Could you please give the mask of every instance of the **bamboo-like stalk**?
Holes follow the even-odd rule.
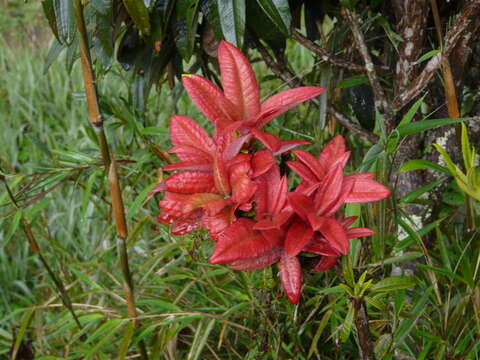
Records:
[[[445,57],[441,65],[441,70],[444,83],[444,89],[448,112],[450,118],[460,118],[460,112],[457,97],[454,78],[448,57]],[[431,6],[435,24],[435,26],[441,49],[443,50],[444,37],[437,2],[436,0],[431,0]],[[467,226],[470,230],[475,228],[475,210],[471,198],[467,195],[465,198],[465,203],[467,215]],[[461,133],[461,124],[455,124],[455,133],[457,146],[460,152],[462,148]]]
[[[359,345],[361,352],[361,360],[376,360],[376,358],[373,345],[372,336],[370,332],[368,316],[365,303],[363,299],[353,299],[354,313],[354,322],[357,330]]]
[[[55,276],[55,274],[44,257],[28,222],[22,214],[20,221],[21,226],[26,236],[32,251],[40,260],[54,284],[60,296],[61,301],[71,314],[73,319],[79,330],[82,330],[83,328],[73,308],[72,302],[68,293],[62,281]],[[9,199],[15,208],[20,209],[20,208],[4,176],[0,174],[0,180],[4,183]]]
[[[88,44],[88,39],[83,12],[82,0],[75,0],[75,16],[78,33],[78,40],[82,71],[87,101],[87,106],[89,119],[97,134],[103,161],[106,171],[108,171],[108,180],[112,202],[112,208],[115,219],[117,235],[118,251],[123,279],[125,296],[127,302],[128,314],[132,321],[135,328],[137,326],[136,315],[137,317],[133,283],[129,265],[126,241],[128,234],[127,224],[125,218],[125,213],[121,191],[121,187],[119,182],[115,160],[111,158],[108,144],[103,125],[103,117],[100,110],[96,85],[95,75],[93,69],[90,52]],[[148,354],[144,342],[140,340],[138,349],[142,359],[148,360]]]

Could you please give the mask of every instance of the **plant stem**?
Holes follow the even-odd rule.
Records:
[[[132,320],[134,328],[137,326],[136,315],[136,309],[133,283],[129,265],[126,239],[128,235],[128,231],[120,185],[117,173],[117,169],[115,160],[111,158],[108,144],[103,125],[103,117],[100,111],[95,76],[93,69],[88,43],[88,39],[83,12],[83,6],[81,0],[75,0],[75,15],[79,38],[78,40],[84,85],[86,94],[89,119],[97,134],[104,164],[106,169],[108,169],[108,180],[112,202],[112,208],[115,218],[117,236],[118,250],[124,286],[125,297],[127,302],[128,314]],[[144,342],[140,340],[139,345],[139,350],[141,359],[147,360],[148,356]]]
[[[448,57],[445,57],[441,65],[442,76],[444,81],[444,89],[448,112],[450,118],[460,118],[460,112],[456,92],[454,78]],[[443,52],[444,40],[442,26],[438,8],[436,0],[431,0],[431,6],[440,47]],[[475,229],[475,212],[471,197],[466,194],[465,200],[467,228],[471,230]],[[462,152],[462,145],[461,124],[455,124],[456,143],[460,153]]]
[[[355,313],[354,320],[357,331],[360,350],[361,352],[361,360],[376,360],[372,338],[369,327],[369,321],[365,303],[363,299],[353,299],[353,304]]]
[[[79,330],[82,330],[83,328],[73,308],[72,302],[66,289],[62,281],[57,278],[46,260],[43,256],[37,241],[28,223],[22,213],[21,220],[21,225],[24,232],[29,242],[32,252],[38,256],[40,260],[54,284],[56,288],[59,293],[61,301],[71,314],[73,319]],[[20,208],[5,178],[0,175],[0,177],[4,184],[8,195],[12,203],[16,208],[20,210]]]

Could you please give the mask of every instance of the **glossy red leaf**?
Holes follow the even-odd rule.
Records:
[[[390,196],[391,192],[386,186],[376,181],[371,179],[372,174],[357,174],[345,177],[345,181],[348,182],[353,181],[354,185],[352,190],[345,200],[346,203],[369,202],[377,201],[382,200]]]
[[[337,165],[328,172],[323,181],[316,194],[314,202],[315,210],[317,215],[324,215],[328,209],[332,207],[337,201],[341,193],[344,175],[343,171],[343,167]]]
[[[321,272],[329,269],[333,267],[336,263],[339,257],[335,256],[322,256],[318,263],[317,264],[312,270],[314,272]]]
[[[319,157],[319,163],[321,167],[327,168],[343,155],[346,151],[345,140],[341,135],[337,135],[331,140],[329,142],[325,147],[321,153]]]
[[[250,128],[251,133],[271,151],[276,152],[280,149],[281,145],[281,141],[274,135],[266,132],[264,132],[256,128],[252,128],[251,130]]]
[[[280,147],[276,152],[275,150],[274,155],[279,155],[291,150],[296,147],[298,146],[305,145],[309,145],[312,143],[311,142],[304,140],[281,140],[280,143]]]
[[[347,254],[349,246],[349,242],[347,238],[346,233],[344,229],[338,221],[332,218],[313,216],[309,216],[309,220],[311,225],[314,230],[320,232],[327,240],[333,249],[337,251],[341,254]]]
[[[212,158],[211,154],[207,154],[207,153],[195,147],[186,145],[176,145],[171,148],[167,153],[175,153],[181,161],[187,161],[202,162],[210,163],[212,162]]]
[[[260,100],[259,89],[255,75],[249,62],[245,56],[233,45],[225,41],[221,41],[218,50],[218,57],[220,68],[224,93],[227,99],[231,101],[236,107],[241,120],[247,120],[255,119],[260,111]]]
[[[305,195],[297,192],[293,192],[288,194],[289,203],[295,212],[305,221],[307,221],[309,215],[312,214],[312,216],[315,212],[312,201]]]
[[[212,175],[208,173],[202,172],[195,172],[189,171],[187,172],[182,172],[171,175],[164,181],[165,185],[165,189],[170,192],[181,193],[185,194],[202,193],[209,193],[215,191],[215,187]]]
[[[231,193],[231,188],[225,163],[222,158],[222,156],[218,153],[214,154],[213,170],[213,174],[215,186],[217,190],[220,194],[226,195]]]
[[[181,115],[173,115],[170,122],[170,139],[175,146],[190,146],[198,149],[207,154],[209,154],[213,152],[215,148],[213,141],[208,135],[206,131],[197,124],[197,123],[187,116]]]
[[[284,251],[280,259],[280,275],[282,283],[288,298],[291,303],[296,304],[299,302],[301,290],[302,276],[300,263],[297,257],[289,257]]]
[[[315,174],[305,165],[299,161],[287,161],[287,165],[302,178],[302,180],[309,182],[317,182],[317,178]]]
[[[283,250],[279,247],[275,247],[255,257],[233,262],[230,265],[231,268],[237,270],[255,270],[262,269],[275,263],[279,261]]]
[[[236,121],[240,120],[233,104],[227,99],[222,91],[215,85],[208,80],[200,76],[192,74],[193,75],[183,75],[182,80],[183,84],[189,95],[198,107],[208,119],[214,123],[217,129],[224,129]]]
[[[355,227],[353,228],[347,229],[346,232],[347,238],[351,239],[370,236],[376,233],[372,230],[368,228],[359,227]]]
[[[189,161],[184,161],[176,163],[170,164],[164,167],[163,170],[168,171],[183,170],[198,171],[205,172],[209,172],[213,171],[212,163],[211,161],[207,162]]]
[[[201,220],[202,226],[206,228],[209,232],[211,238],[215,241],[217,241],[217,236],[221,233],[236,220],[236,219],[233,213],[230,208],[225,208],[219,213],[213,216],[204,215]]]
[[[265,150],[260,150],[253,155],[252,160],[252,168],[253,172],[252,174],[252,178],[256,178],[259,176],[264,174],[272,168],[270,167],[276,166],[276,161],[271,151]]]
[[[294,153],[300,162],[310,169],[311,172],[315,175],[316,179],[316,181],[321,181],[323,178],[326,172],[327,167],[322,166],[316,158],[311,154],[310,153],[303,150],[295,150]]]
[[[212,264],[227,263],[246,259],[256,257],[269,250],[274,247],[269,242],[264,239],[259,232],[253,230],[254,221],[246,218],[240,218],[218,235],[215,249],[209,260]]]
[[[251,200],[257,188],[257,184],[250,178],[249,174],[251,170],[250,161],[242,161],[230,167],[230,182],[232,189],[232,201],[238,204],[245,204]]]
[[[261,104],[261,110],[258,116],[256,126],[259,128],[268,123],[269,121],[299,104],[317,96],[324,91],[325,88],[309,86],[286,90],[274,95]]]
[[[302,221],[295,221],[289,228],[286,235],[285,244],[285,248],[287,255],[291,257],[295,256],[309,243],[313,236],[313,231],[311,227]]]

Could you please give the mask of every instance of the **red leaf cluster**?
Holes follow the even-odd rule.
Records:
[[[290,161],[286,164],[301,177],[302,181],[295,189],[289,191],[287,175],[282,176],[275,156],[309,142],[298,140],[283,141],[262,129],[270,120],[302,102],[319,95],[324,89],[319,87],[303,87],[281,92],[261,103],[259,88],[252,68],[245,56],[230,43],[223,41],[219,47],[219,60],[223,90],[201,76],[188,74],[183,77],[184,88],[203,113],[216,126],[213,138],[193,120],[185,115],[173,115],[170,124],[170,137],[174,147],[169,151],[177,155],[179,161],[163,169],[169,171],[178,170],[157,186],[154,192],[163,191],[164,197],[160,204],[161,214],[157,217],[160,222],[172,225],[172,233],[182,235],[204,226],[217,244],[209,260],[214,264],[227,263],[235,270],[256,270],[278,262],[282,284],[291,303],[299,302],[302,280],[302,272],[298,254],[308,252],[322,256],[313,271],[323,271],[332,267],[340,255],[348,253],[349,239],[371,235],[373,231],[366,228],[351,227],[356,217],[343,218],[338,211],[344,203],[379,201],[391,195],[389,189],[374,180],[374,174],[366,173],[344,176],[344,168],[350,154],[346,149],[344,139],[339,135],[329,142],[318,158],[303,150],[293,150],[297,161]],[[266,147],[255,151],[255,139]]]

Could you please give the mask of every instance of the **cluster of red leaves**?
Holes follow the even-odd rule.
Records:
[[[173,115],[170,125],[170,135],[173,146],[170,152],[175,153],[180,161],[166,167],[167,171],[179,170],[162,182],[153,192],[164,191],[164,199],[159,203],[161,211],[158,221],[172,225],[172,234],[185,234],[201,226],[208,230],[216,245],[209,261],[214,264],[227,263],[234,269],[243,270],[260,269],[279,262],[281,282],[291,303],[297,303],[300,297],[302,272],[298,256],[300,252],[308,252],[322,256],[313,271],[323,271],[333,266],[338,257],[347,253],[349,246],[349,239],[372,235],[372,230],[365,228],[351,227],[356,217],[344,218],[338,214],[341,206],[346,203],[378,201],[391,195],[387,187],[373,180],[374,175],[367,173],[345,176],[344,167],[350,155],[341,136],[335,137],[324,149],[318,158],[303,150],[293,150],[297,161],[290,161],[286,164],[302,178],[301,184],[289,192],[287,175],[281,176],[275,156],[309,142],[298,140],[283,141],[262,129],[270,120],[302,102],[319,95],[324,90],[319,87],[303,87],[284,91],[260,103],[259,88],[252,68],[245,56],[230,43],[222,41],[218,51],[223,90],[201,76],[188,74],[183,77],[184,88],[203,113],[216,126],[213,138],[191,118],[181,115]],[[252,150],[255,138],[266,147],[261,150]]]

